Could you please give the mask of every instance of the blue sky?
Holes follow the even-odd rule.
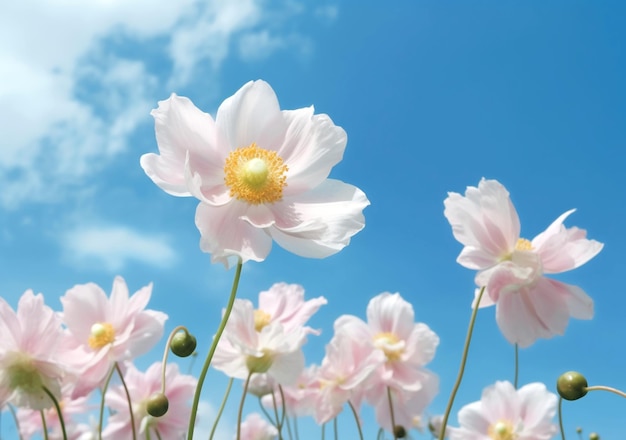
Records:
[[[383,291],[399,292],[414,305],[417,319],[428,324],[442,339],[431,369],[441,376],[441,391],[428,412],[442,413],[457,370],[473,293],[473,273],[454,263],[461,246],[454,240],[442,209],[448,191],[462,192],[484,177],[497,179],[509,189],[522,221],[522,235],[531,239],[567,209],[578,208],[565,224],[587,229],[590,237],[605,243],[605,249],[590,263],[558,279],[581,286],[595,300],[596,316],[592,321],[571,321],[565,336],[541,341],[521,352],[520,383],[541,381],[551,387],[560,373],[572,369],[583,372],[591,383],[626,388],[623,353],[625,296],[622,278],[625,261],[626,167],[626,33],[623,22],[626,6],[619,1],[471,2],[400,1],[381,7],[379,2],[317,2],[244,0],[159,2],[159,8],[150,0],[74,2],[41,5],[31,1],[5,3],[0,9],[0,188],[0,294],[14,306],[26,288],[43,293],[49,306],[60,310],[59,296],[76,284],[95,282],[109,292],[115,274],[124,276],[132,292],[153,281],[152,308],[169,313],[168,329],[184,323],[198,336],[200,354],[205,355],[234,275],[199,251],[199,234],[194,225],[195,200],[170,197],[155,186],[139,168],[139,156],[157,150],[150,110],[173,92],[191,98],[197,106],[213,115],[219,103],[251,79],[264,79],[272,85],[284,110],[312,105],[347,131],[349,140],[344,159],[330,176],[361,187],[373,203],[365,210],[366,226],[340,254],[323,260],[301,259],[275,246],[266,262],[245,265],[239,297],[252,298],[278,281],[302,284],[310,297],[323,295],[330,301],[311,322],[324,333],[308,341],[307,361],[320,362],[336,317],[346,313],[363,317],[369,299]],[[466,376],[454,408],[479,399],[482,388],[498,380],[513,380],[513,349],[497,330],[492,309],[480,310]],[[592,393],[583,400],[563,405],[570,439],[578,425],[607,439],[622,438],[624,401],[610,394]],[[211,374],[212,390],[204,398],[216,405],[226,382],[218,373]],[[160,357],[162,346],[137,362],[145,367]],[[346,433],[352,433],[352,420],[344,415],[339,422]],[[1,435],[10,435],[10,423],[3,423]]]

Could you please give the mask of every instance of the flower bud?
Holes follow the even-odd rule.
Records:
[[[576,400],[583,397],[587,394],[587,380],[582,374],[574,371],[569,371],[560,376],[557,381],[557,391],[562,398],[568,400]]]
[[[156,417],[160,417],[166,414],[168,410],[169,404],[167,397],[162,393],[158,392],[153,394],[149,397],[146,405],[146,409],[149,415]]]
[[[194,351],[196,347],[197,343],[196,338],[185,330],[183,330],[175,334],[170,344],[170,348],[174,354],[180,357],[187,357],[191,355]]]
[[[589,440],[600,440],[600,436],[597,433],[593,432],[589,434]]]
[[[401,425],[395,425],[393,432],[394,436],[394,437],[402,439],[402,438],[406,438],[407,434],[406,429]]]

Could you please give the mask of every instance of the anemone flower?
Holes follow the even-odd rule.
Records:
[[[287,111],[281,110],[275,93],[267,83],[259,80],[249,82],[219,106],[215,119],[195,107],[189,99],[173,94],[153,111],[159,154],[150,153],[142,156],[140,165],[157,186],[174,196],[194,196],[200,200],[196,213],[196,224],[201,234],[200,248],[211,254],[213,262],[223,262],[228,268],[233,259],[229,256],[238,256],[244,261],[263,261],[269,253],[273,240],[289,251],[304,257],[324,258],[337,252],[348,244],[351,237],[365,226],[362,211],[369,203],[364,193],[356,187],[328,178],[331,168],[341,160],[347,141],[346,133],[325,114],[314,114],[313,107]]]
[[[520,222],[507,190],[498,181],[482,179],[477,187],[468,187],[464,196],[457,193],[450,193],[444,203],[445,209],[444,213],[451,225],[454,236],[464,247],[457,260],[462,266],[479,271],[475,279],[477,285],[485,289],[479,308],[496,304],[496,319],[499,327],[507,340],[522,347],[528,347],[539,338],[546,338],[563,334],[570,318],[591,319],[593,315],[593,300],[579,287],[544,277],[544,274],[556,274],[576,268],[584,264],[601,251],[603,244],[586,238],[586,231],[574,227],[566,228],[562,223],[575,210],[570,210],[561,215],[544,231],[531,240],[520,237]]]

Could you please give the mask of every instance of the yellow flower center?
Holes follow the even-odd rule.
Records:
[[[490,439],[495,440],[515,440],[517,437],[513,425],[508,421],[500,420],[495,423],[489,426],[488,431],[488,435]]]
[[[398,347],[392,347],[401,342],[399,338],[394,334],[389,332],[378,333],[374,338],[374,346],[379,349],[383,351],[389,361],[395,361],[400,359],[403,352],[404,352],[404,348],[403,344]]]
[[[254,311],[254,319],[255,329],[258,333],[259,332],[266,326],[271,322],[271,315],[262,310],[258,309]]]
[[[527,239],[523,238],[519,238],[516,243],[515,248],[515,250],[520,251],[530,251],[533,249],[531,241]]]
[[[286,174],[289,168],[283,163],[283,159],[274,151],[265,150],[253,143],[249,146],[239,148],[230,153],[226,159],[224,170],[225,174],[225,184],[230,190],[231,197],[253,204],[273,203],[282,199],[283,189],[286,185]]]
[[[105,323],[95,323],[91,328],[91,333],[89,337],[88,342],[89,346],[93,349],[99,349],[108,344],[112,343],[115,339],[115,332],[113,328],[112,324],[104,322]]]

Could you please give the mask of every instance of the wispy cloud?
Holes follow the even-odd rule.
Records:
[[[82,265],[94,265],[103,266],[108,270],[113,272],[118,271],[131,261],[159,267],[168,267],[176,261],[177,257],[175,252],[163,236],[153,236],[120,226],[102,228],[80,228],[71,231],[64,236],[62,242],[65,257],[73,264]]]
[[[282,31],[280,27],[292,16],[303,14],[304,8],[289,0],[272,3],[262,0],[181,0],[156,4],[151,0],[101,0],[82,2],[71,0],[50,3],[27,1],[7,3],[0,17],[0,116],[0,127],[3,137],[0,159],[0,209],[14,208],[25,202],[54,202],[69,189],[78,188],[87,176],[106,167],[115,156],[126,150],[128,138],[142,122],[159,97],[155,95],[159,87],[180,88],[193,81],[199,66],[209,65],[217,79],[221,63],[230,55],[232,46],[239,48],[234,53],[244,59],[266,56],[280,49],[310,50],[311,42],[292,29]]]

